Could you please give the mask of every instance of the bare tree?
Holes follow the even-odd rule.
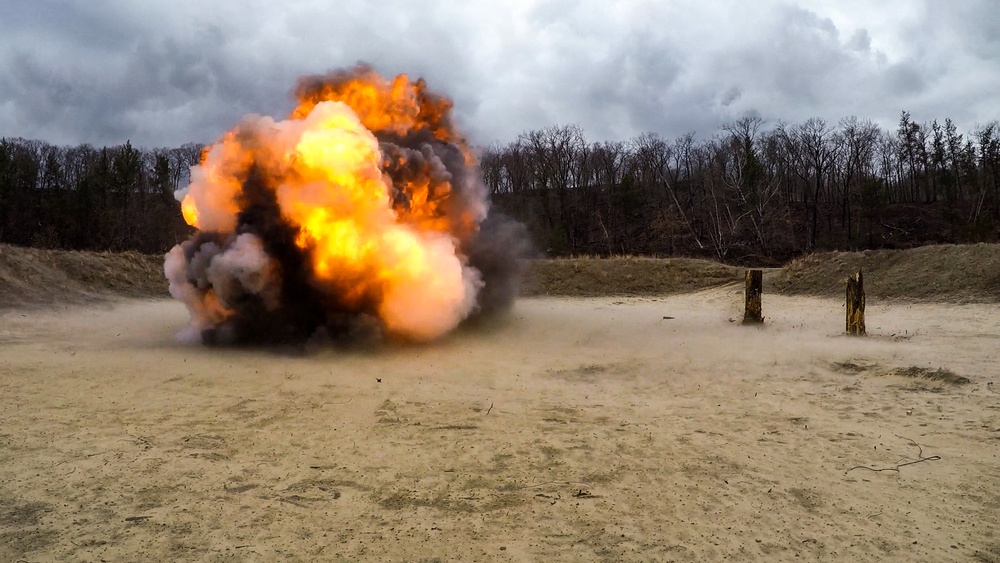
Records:
[[[761,156],[761,152],[758,146],[760,130],[764,121],[758,117],[745,117],[724,127],[728,135],[728,146],[730,157],[723,177],[726,184],[735,196],[742,213],[737,216],[738,221],[747,220],[751,223],[751,230],[757,250],[763,254],[767,254],[773,235],[772,215],[776,208],[774,203],[779,191],[779,181],[775,175],[769,175]]]
[[[838,146],[837,152],[840,156],[836,168],[838,173],[841,192],[841,224],[845,229],[845,240],[850,241],[854,228],[853,222],[852,203],[860,199],[860,185],[871,176],[873,157],[880,130],[876,124],[869,120],[860,120],[856,117],[851,116],[840,121],[840,131],[835,134],[834,141]]]
[[[570,207],[568,190],[578,185],[577,169],[573,164],[578,162],[576,157],[586,144],[582,131],[578,126],[566,126],[562,127],[551,127],[526,133],[519,138],[527,147],[531,158],[534,183],[541,192],[544,212],[553,237],[549,242],[549,248],[566,246],[570,253],[576,252],[577,240],[573,227],[573,217],[575,210]],[[553,191],[556,196],[554,200],[549,196]]]
[[[826,178],[837,154],[837,148],[833,142],[833,130],[824,120],[817,118],[810,118],[803,124],[791,127],[779,126],[779,132],[784,144],[786,157],[791,161],[792,168],[803,183],[803,197],[806,208],[811,218],[811,226],[807,234],[807,248],[815,248],[817,239],[819,208],[819,200]]]

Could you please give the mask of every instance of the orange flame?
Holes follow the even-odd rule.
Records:
[[[369,67],[356,67],[351,76],[335,82],[304,83],[297,93],[300,104],[292,113],[292,119],[305,118],[319,102],[334,100],[343,102],[352,108],[366,128],[377,133],[388,132],[403,136],[415,130],[427,129],[439,140],[447,142],[457,142],[461,140],[447,121],[453,103],[447,98],[429,92],[423,79],[412,82],[406,74],[400,74],[390,81],[384,79]]]

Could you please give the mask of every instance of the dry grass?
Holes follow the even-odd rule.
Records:
[[[916,366],[890,368],[879,375],[887,376],[895,376],[916,379],[922,379],[952,385],[963,385],[971,383],[970,379],[964,376],[959,375],[947,368],[939,368],[935,369]]]
[[[882,368],[878,364],[862,360],[850,360],[831,363],[831,369],[836,372],[852,375],[872,375],[880,377],[897,377],[915,380],[923,380],[945,385],[966,385],[973,381],[969,378],[958,374],[947,368],[932,368],[913,366]]]

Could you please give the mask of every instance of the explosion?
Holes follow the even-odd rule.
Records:
[[[489,212],[487,193],[471,150],[451,124],[451,100],[428,90],[423,80],[411,81],[405,74],[388,81],[364,64],[351,69],[300,79],[294,91],[299,104],[285,121],[251,114],[203,152],[200,164],[191,168],[191,182],[180,205],[186,222],[197,229],[191,239],[173,248],[166,256],[165,273],[173,296],[186,304],[191,316],[188,334],[205,342],[290,341],[307,339],[322,330],[334,335],[373,329],[396,337],[424,341],[442,336],[470,316],[505,309],[516,295],[526,241],[523,226]]]

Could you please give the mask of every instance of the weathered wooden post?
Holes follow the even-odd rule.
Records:
[[[866,301],[863,283],[863,274],[860,270],[854,275],[849,277],[847,281],[846,292],[846,330],[848,334],[860,336],[866,335],[865,318],[865,307]]]
[[[745,312],[743,324],[758,324],[763,323],[763,318],[761,305],[762,287],[762,270],[751,270],[747,269],[745,276]]]

